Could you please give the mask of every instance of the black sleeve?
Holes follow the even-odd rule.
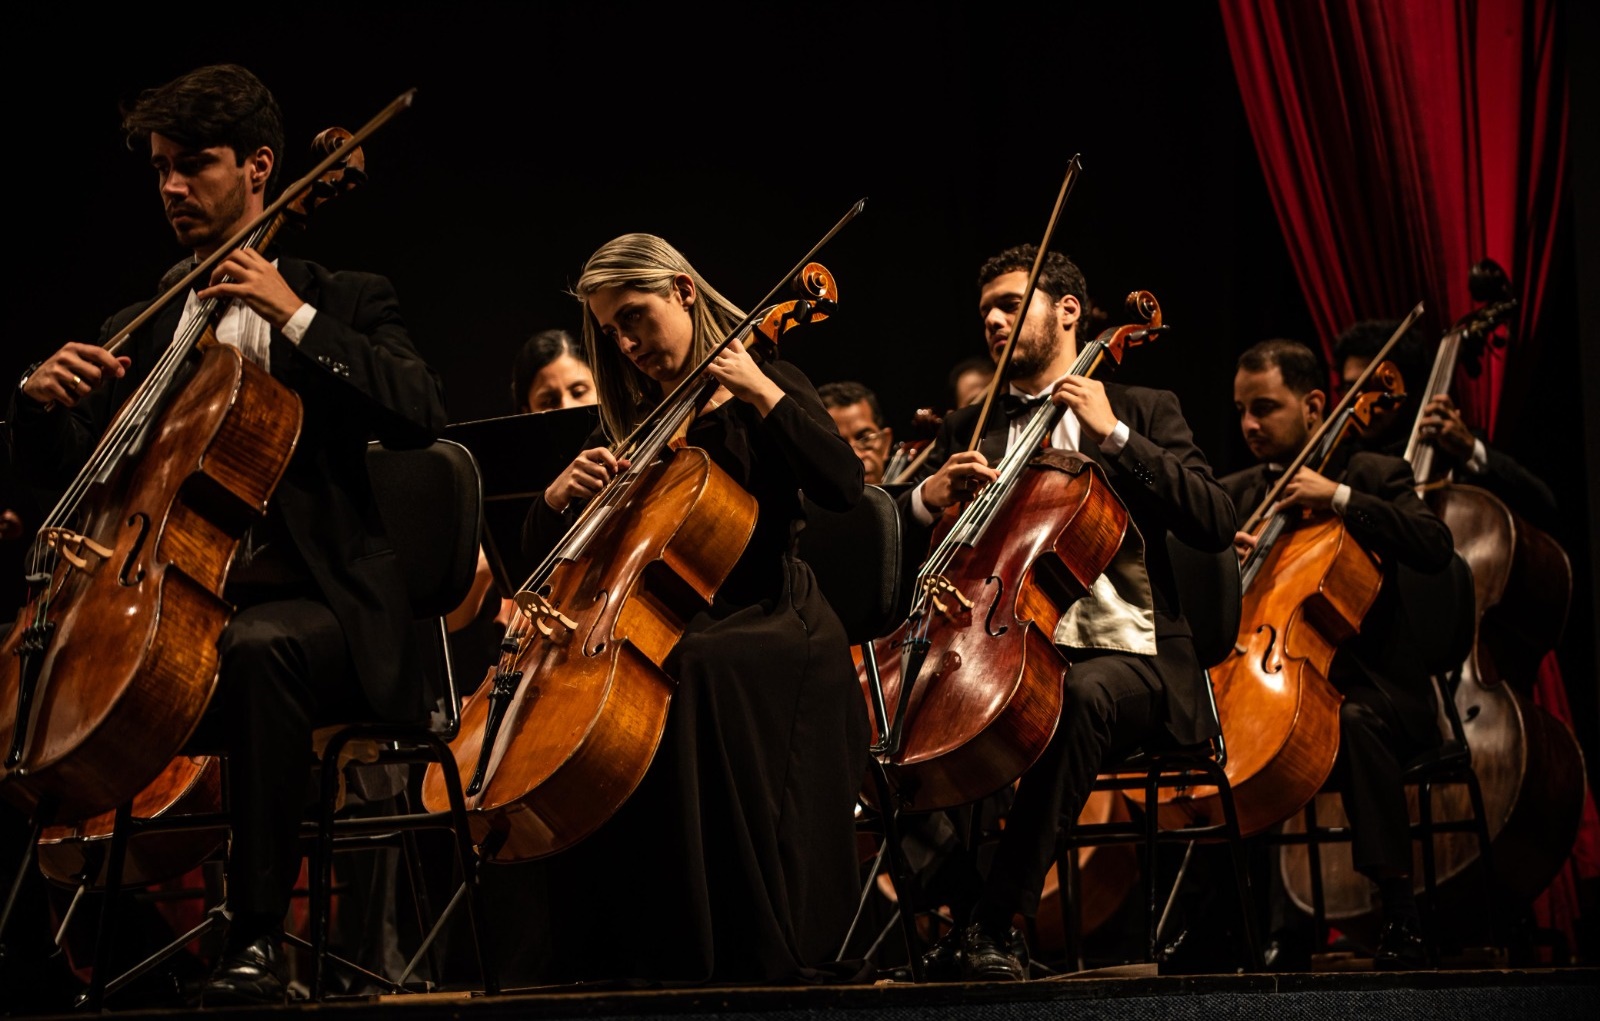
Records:
[[[1130,433],[1127,444],[1106,459],[1113,468],[1112,485],[1124,500],[1154,501],[1169,530],[1180,540],[1198,550],[1217,552],[1231,545],[1237,524],[1233,502],[1217,481],[1205,456],[1194,442],[1192,432],[1184,418],[1176,395],[1166,390],[1148,390],[1150,398],[1140,402],[1142,422],[1127,422]]]
[[[1417,493],[1410,465],[1401,458],[1368,452],[1352,455],[1342,481],[1350,486],[1351,494],[1342,516],[1352,536],[1366,548],[1422,571],[1433,572],[1443,570],[1453,554],[1453,540],[1447,525],[1431,511]]]
[[[1485,443],[1487,458],[1486,470],[1481,474],[1474,474],[1463,469],[1456,472],[1456,481],[1466,484],[1480,486],[1502,499],[1508,506],[1541,527],[1550,527],[1556,520],[1558,510],[1554,493],[1545,482],[1506,453]]]
[[[859,457],[842,437],[808,378],[794,366],[781,362],[769,362],[762,365],[762,371],[784,391],[785,396],[761,421],[761,427],[779,446],[807,499],[826,510],[845,511],[859,502],[864,486],[864,470]]]
[[[322,288],[327,307],[319,307],[300,343],[292,346],[304,368],[322,385],[333,387],[339,398],[360,404],[376,438],[392,445],[421,445],[431,442],[443,430],[445,414],[440,378],[417,354],[405,325],[394,288],[385,277],[367,273],[331,273]],[[280,358],[280,345],[274,344],[273,357]]]
[[[20,378],[12,388],[6,419],[10,454],[19,479],[49,491],[60,491],[81,471],[118,406],[136,386],[133,379],[126,378],[119,380],[108,380],[70,408],[43,406],[21,393]],[[137,306],[110,318],[102,325],[95,343],[102,347],[144,306]]]
[[[580,502],[574,502],[563,512],[557,512],[548,505],[541,490],[535,497],[524,519],[521,537],[522,554],[530,561],[536,563],[542,560],[568,532],[576,521],[581,508]],[[602,429],[595,429],[580,447],[580,452],[609,444]]]

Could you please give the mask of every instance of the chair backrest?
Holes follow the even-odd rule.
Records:
[[[1176,538],[1168,532],[1167,545],[1182,612],[1190,626],[1198,659],[1204,669],[1222,663],[1237,642],[1240,623],[1242,591],[1238,556],[1231,546],[1217,553],[1200,551]]]
[[[829,512],[806,502],[806,523],[798,538],[799,556],[811,566],[822,592],[843,623],[851,644],[859,644],[888,634],[906,613],[900,517],[895,501],[883,488],[867,485],[861,499],[849,512]]]
[[[375,442],[369,444],[367,462],[372,488],[405,578],[414,617],[419,620],[441,617],[457,607],[468,593],[474,577],[482,531],[482,498],[477,465],[471,453],[458,442],[439,440],[424,448],[392,449]]]
[[[1397,566],[1397,588],[1409,626],[1408,636],[1429,673],[1436,676],[1450,674],[1460,667],[1471,650],[1475,634],[1476,612],[1473,575],[1470,566],[1460,553],[1454,553],[1449,564],[1444,570],[1428,573],[1401,564]]]
[[[390,449],[377,442],[369,443],[367,463],[372,488],[404,577],[414,620],[411,638],[429,712],[428,728],[445,740],[452,740],[460,728],[459,699],[451,668],[443,617],[465,599],[474,578],[482,533],[483,503],[477,463],[466,447],[453,441],[439,440],[423,448]]]

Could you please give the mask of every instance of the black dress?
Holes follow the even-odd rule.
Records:
[[[803,518],[800,493],[827,510],[848,510],[864,487],[861,462],[840,436],[807,377],[792,366],[777,362],[761,368],[787,395],[764,419],[746,402],[732,399],[694,421],[686,436],[759,502],[758,522],[745,550],[709,608],[694,617],[664,667],[677,683],[659,748],[639,788],[615,815],[587,839],[543,862],[550,913],[535,941],[550,945],[547,980],[602,978],[649,982],[749,981],[788,982],[815,980],[840,948],[859,892],[852,811],[867,765],[868,731],[865,705],[842,625],[793,549]],[[539,500],[526,523],[524,545],[537,560],[565,534],[575,510],[559,516]]]

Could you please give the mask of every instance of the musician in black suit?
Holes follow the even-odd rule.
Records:
[[[1330,679],[1344,697],[1340,712],[1340,753],[1333,772],[1350,821],[1354,867],[1377,885],[1382,900],[1383,928],[1374,962],[1380,967],[1412,967],[1427,962],[1412,887],[1409,821],[1401,775],[1405,762],[1439,742],[1434,691],[1413,642],[1395,578],[1397,563],[1434,573],[1448,566],[1453,548],[1449,531],[1418,496],[1409,465],[1401,458],[1360,449],[1349,441],[1339,447],[1324,474],[1302,466],[1284,489],[1277,506],[1340,514],[1352,539],[1381,559],[1384,577],[1377,600],[1364,617],[1358,634],[1342,644],[1332,662]],[[1326,398],[1319,384],[1323,377],[1314,352],[1298,342],[1272,339],[1253,346],[1238,358],[1233,399],[1246,442],[1259,464],[1220,479],[1244,519],[1260,504],[1288,464],[1295,459],[1324,417]],[[1242,532],[1235,538],[1243,554],[1255,545],[1254,536]]]
[[[12,397],[11,440],[18,467],[28,479],[60,489],[78,472],[109,422],[205,300],[230,301],[215,334],[300,397],[305,416],[295,452],[262,517],[251,528],[230,572],[224,597],[239,609],[220,638],[219,684],[193,743],[195,750],[226,749],[233,818],[228,879],[231,922],[224,952],[202,993],[204,1003],[281,1000],[284,996],[283,923],[299,864],[298,827],[308,800],[313,726],[355,718],[413,719],[422,714],[422,690],[409,655],[407,590],[365,471],[366,445],[374,437],[392,445],[427,445],[444,425],[441,382],[414,350],[389,281],[374,274],[330,271],[316,264],[241,247],[225,257],[185,303],[172,302],[132,336],[123,353],[112,355],[103,345],[151,302],[133,305],[108,319],[96,344],[69,343],[32,369]],[[263,211],[275,187],[283,134],[277,102],[256,76],[236,65],[199,68],[143,95],[123,116],[130,147],[148,147],[164,209],[179,242],[202,261]]]
[[[1409,390],[1403,408],[1385,418],[1374,435],[1363,439],[1363,446],[1400,457],[1404,452],[1420,405],[1421,409],[1420,435],[1422,442],[1433,446],[1440,461],[1434,475],[1452,470],[1454,481],[1487,489],[1539,528],[1549,529],[1557,517],[1557,504],[1550,486],[1503,450],[1488,444],[1482,431],[1467,427],[1450,393],[1421,394],[1429,378],[1431,361],[1412,331],[1401,338],[1389,356],[1399,370]],[[1398,327],[1398,322],[1366,320],[1352,324],[1335,341],[1334,362],[1346,387],[1357,379]]]
[[[969,497],[998,476],[995,466],[1024,425],[1028,401],[1052,400],[1066,409],[1049,438],[1049,446],[1080,452],[1096,461],[1130,513],[1133,526],[1114,564],[1065,618],[1054,638],[1068,660],[1062,718],[1046,751],[1022,779],[971,918],[924,957],[931,978],[1022,979],[1021,939],[1012,926],[1013,915],[1035,913],[1063,814],[1076,818],[1105,759],[1157,740],[1192,745],[1214,736],[1199,664],[1178,597],[1166,544],[1167,532],[1201,550],[1225,550],[1236,528],[1234,509],[1195,442],[1174,393],[1111,383],[1069,373],[1078,354],[1077,328],[1088,298],[1082,272],[1060,253],[1048,253],[1026,315],[1018,316],[1036,248],[1023,244],[996,255],[981,267],[979,309],[991,355],[998,359],[1014,329],[1018,332],[1007,374],[1009,412],[990,416],[977,451],[965,450],[981,406],[959,408],[946,417],[920,479],[901,499],[908,526],[907,549],[927,550],[931,526],[946,507]]]

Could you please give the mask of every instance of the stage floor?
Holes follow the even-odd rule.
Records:
[[[820,1011],[890,1019],[1040,1018],[1181,1019],[1251,1017],[1292,1018],[1402,1017],[1456,1021],[1534,1017],[1544,1020],[1600,1017],[1600,968],[1453,970],[1413,972],[1331,971],[1284,975],[1155,975],[1149,966],[1129,966],[1014,984],[902,983],[792,987],[710,987],[625,990],[569,987],[513,990],[491,997],[462,992],[438,992],[290,1004],[268,1008],[217,1008],[187,1011],[143,1009],[111,1011],[121,1017],[170,1017],[188,1014],[282,1018],[303,1014],[352,1021],[427,1021],[431,1019],[586,1018],[785,1021],[813,1017]]]

